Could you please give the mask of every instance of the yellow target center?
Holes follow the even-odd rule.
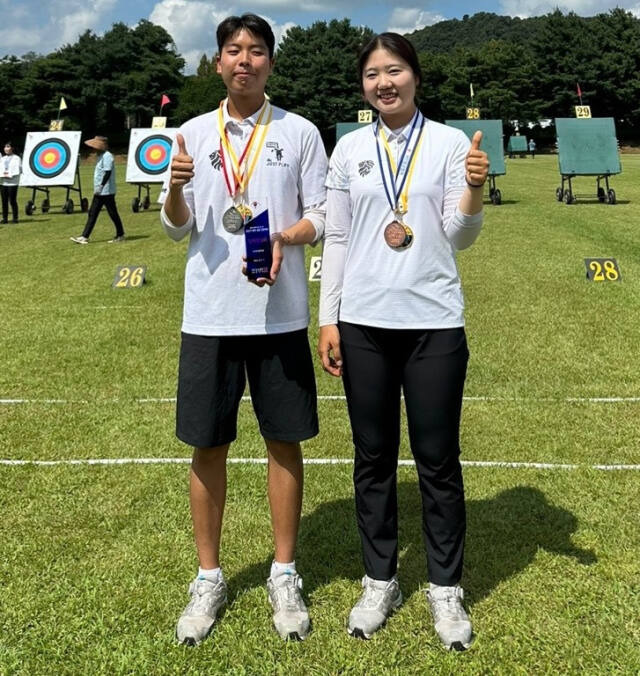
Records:
[[[51,152],[46,152],[44,156],[44,162],[47,164],[53,164],[55,161],[55,153]]]
[[[150,154],[152,159],[152,160],[157,161],[161,158],[162,153],[161,150],[156,148],[152,150]]]

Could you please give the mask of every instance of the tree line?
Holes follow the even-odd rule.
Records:
[[[578,104],[576,89],[579,82],[585,104],[591,105],[593,115],[615,117],[619,139],[632,141],[640,138],[640,20],[620,8],[588,18],[556,11],[533,19],[516,19],[483,12],[460,20],[445,21],[408,35],[418,49],[425,79],[418,94],[421,110],[434,121],[462,117],[470,99],[470,83],[475,91],[474,105],[480,108],[482,118],[535,123],[546,118],[574,116],[573,106]],[[134,29],[117,23],[100,38],[89,30],[74,43],[45,56],[31,54],[0,59],[0,131],[18,142],[28,130],[46,129],[57,112],[60,96],[64,96],[68,106],[65,128],[106,133],[126,142],[128,126],[149,126],[163,93],[170,95],[173,104],[165,110],[171,127],[215,107],[225,95],[223,83],[215,72],[215,59],[203,55],[195,75],[183,76],[184,61],[165,29],[143,20]],[[355,121],[358,110],[364,107],[355,66],[359,48],[373,33],[369,28],[353,26],[345,19],[292,28],[279,45],[274,70],[267,90],[273,102],[308,118],[317,125],[330,146],[336,121]],[[544,142],[544,130],[536,126],[530,134]]]

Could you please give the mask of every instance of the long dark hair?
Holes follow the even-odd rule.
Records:
[[[408,63],[417,79],[417,84],[418,88],[422,84],[423,78],[421,69],[416,51],[412,43],[401,35],[391,32],[386,32],[374,36],[362,49],[359,55],[358,62],[358,67],[359,79],[361,91],[363,91],[363,85],[362,85],[364,69],[371,53],[377,49],[384,49],[401,58]]]

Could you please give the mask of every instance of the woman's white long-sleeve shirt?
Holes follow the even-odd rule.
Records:
[[[379,165],[374,123],[348,134],[340,139],[331,158],[327,184],[327,207],[322,268],[319,325],[337,324],[338,319],[353,323],[386,328],[452,328],[464,325],[464,300],[454,252],[468,247],[476,240],[482,226],[483,214],[465,215],[457,207],[466,185],[464,163],[471,143],[463,132],[426,119],[422,139],[409,191],[408,210],[403,219],[413,232],[413,243],[405,250],[394,250],[387,245],[383,235],[386,225],[395,218],[386,196]],[[395,131],[384,128],[393,154],[397,162],[407,142],[411,125]],[[414,135],[404,156],[404,163],[408,163],[416,139]],[[387,162],[381,144],[380,157]]]

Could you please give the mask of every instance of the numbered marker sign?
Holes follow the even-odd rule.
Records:
[[[309,277],[309,281],[321,281],[321,275],[322,259],[319,255],[311,258],[310,265]]]
[[[583,119],[589,119],[592,117],[591,113],[590,106],[575,106],[575,110],[576,118]]]
[[[610,258],[585,258],[586,276],[589,281],[599,282],[612,281],[621,281],[621,273],[616,259]]]
[[[115,288],[141,288],[145,282],[146,270],[146,265],[123,265],[117,267],[112,287]]]
[[[358,123],[371,123],[372,121],[372,112],[373,111],[364,109],[358,111]]]
[[[471,108],[470,106],[470,108],[466,108],[466,119],[469,120],[476,120],[480,119],[480,109],[476,107]]]

